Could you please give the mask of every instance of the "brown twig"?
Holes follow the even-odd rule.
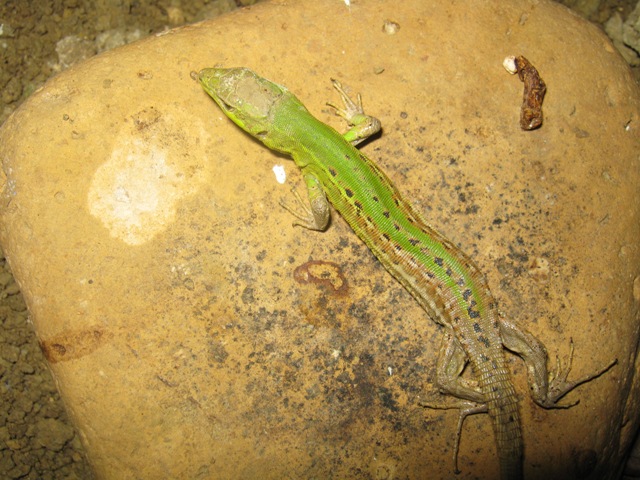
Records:
[[[546,91],[546,85],[533,65],[523,56],[511,56],[504,59],[503,65],[508,72],[513,74],[517,73],[520,79],[524,84],[523,102],[521,108],[520,125],[523,130],[532,130],[541,126],[543,118],[542,109],[542,104]]]

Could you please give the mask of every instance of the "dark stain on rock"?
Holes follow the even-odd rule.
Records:
[[[572,449],[571,456],[575,472],[576,478],[585,478],[594,473],[594,471],[598,465],[598,454],[592,449]]]
[[[89,354],[101,347],[113,336],[101,327],[95,327],[82,330],[77,330],[65,331],[53,337],[39,342],[40,347],[48,362],[53,363],[77,359]]]
[[[210,358],[217,363],[224,363],[229,355],[223,343],[216,341],[212,340],[208,342],[208,347]]]
[[[139,131],[143,131],[149,128],[160,121],[161,117],[161,113],[153,107],[148,108],[144,109],[131,116],[135,129]]]

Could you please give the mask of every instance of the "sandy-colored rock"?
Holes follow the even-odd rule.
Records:
[[[5,123],[0,131],[0,157],[4,170],[0,240],[27,302],[43,348],[99,478],[262,478],[451,478],[457,413],[421,409],[417,402],[441,399],[432,382],[442,333],[337,216],[326,234],[296,229],[278,203],[300,179],[292,163],[260,146],[225,119],[189,73],[217,64],[248,67],[292,89],[323,121],[344,128],[323,102],[336,99],[328,78],[339,78],[352,92],[361,91],[367,111],[382,119],[384,135],[363,147],[438,228],[471,255],[486,273],[504,314],[527,326],[555,354],[566,360],[572,338],[575,346],[574,379],[619,359],[612,371],[572,392],[565,401],[581,401],[572,409],[544,411],[529,400],[522,361],[510,355],[523,418],[526,478],[604,478],[615,475],[638,425],[637,357],[640,253],[639,158],[640,97],[624,62],[598,30],[556,4],[539,1],[404,2],[366,1],[313,1],[265,3],[213,21],[175,30],[99,56],[54,78]],[[537,66],[548,87],[543,128],[527,133],[518,128],[522,83],[502,70],[502,59],[522,53]],[[495,478],[499,466],[489,419],[479,414],[466,421],[460,451],[461,478]],[[283,164],[288,184],[277,184],[271,168]]]

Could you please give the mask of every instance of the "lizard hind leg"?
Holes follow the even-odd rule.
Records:
[[[571,369],[573,354],[573,341],[571,341],[569,358],[565,367],[557,357],[555,372],[548,370],[548,356],[546,348],[537,338],[521,327],[512,322],[501,318],[500,325],[500,331],[503,344],[506,348],[518,354],[524,361],[527,369],[528,381],[533,400],[540,406],[544,408],[569,408],[575,405],[580,401],[566,404],[557,404],[560,399],[577,387],[598,377],[610,369],[617,363],[617,359],[593,373],[574,381],[566,381]]]
[[[485,398],[481,391],[477,381],[464,378],[462,373],[468,362],[467,356],[460,343],[452,332],[447,332],[443,338],[436,365],[436,384],[442,393],[451,395],[457,398],[470,401],[479,404],[485,403]]]
[[[459,343],[451,332],[447,332],[444,337],[438,357],[436,369],[437,373],[436,384],[442,393],[456,397],[457,401],[443,402],[419,402],[419,405],[425,408],[445,410],[452,409],[459,409],[459,414],[453,456],[455,474],[460,473],[458,466],[458,455],[464,420],[470,415],[488,412],[483,396],[476,381],[464,379],[461,375],[467,362],[465,353]]]
[[[444,404],[445,403],[439,403],[419,402],[419,405],[425,408],[438,409],[455,409],[459,410],[458,424],[457,424],[454,448],[453,453],[454,472],[457,474],[462,473],[458,466],[458,457],[463,425],[466,418],[471,415],[482,413],[489,413],[486,404],[477,404],[473,402],[462,400],[457,401]]]
[[[574,344],[572,338],[570,341],[570,353],[566,368],[563,367],[559,357],[556,357],[556,373],[550,376],[550,381],[547,394],[547,403],[543,406],[547,408],[568,408],[577,404],[579,400],[563,405],[558,405],[557,402],[568,393],[577,387],[594,379],[605,373],[617,363],[617,358],[604,367],[590,374],[588,374],[577,380],[571,381],[567,381],[568,374],[571,370],[574,351]]]

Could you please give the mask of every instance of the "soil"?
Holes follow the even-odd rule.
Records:
[[[10,0],[0,3],[0,49],[1,55],[0,86],[0,124],[35,90],[49,78],[70,65],[97,53],[179,25],[206,19],[255,2],[251,0],[138,0],[41,0],[32,2]],[[93,475],[78,437],[69,421],[35,336],[24,301],[5,260],[0,251],[0,478],[21,479],[92,479]],[[602,27],[613,14],[618,13],[625,19],[636,6],[636,0],[565,0],[561,2]],[[628,478],[640,478],[640,467],[637,472],[632,459],[627,472]],[[640,68],[634,68],[635,79],[640,79]],[[640,466],[640,454],[634,463]]]

